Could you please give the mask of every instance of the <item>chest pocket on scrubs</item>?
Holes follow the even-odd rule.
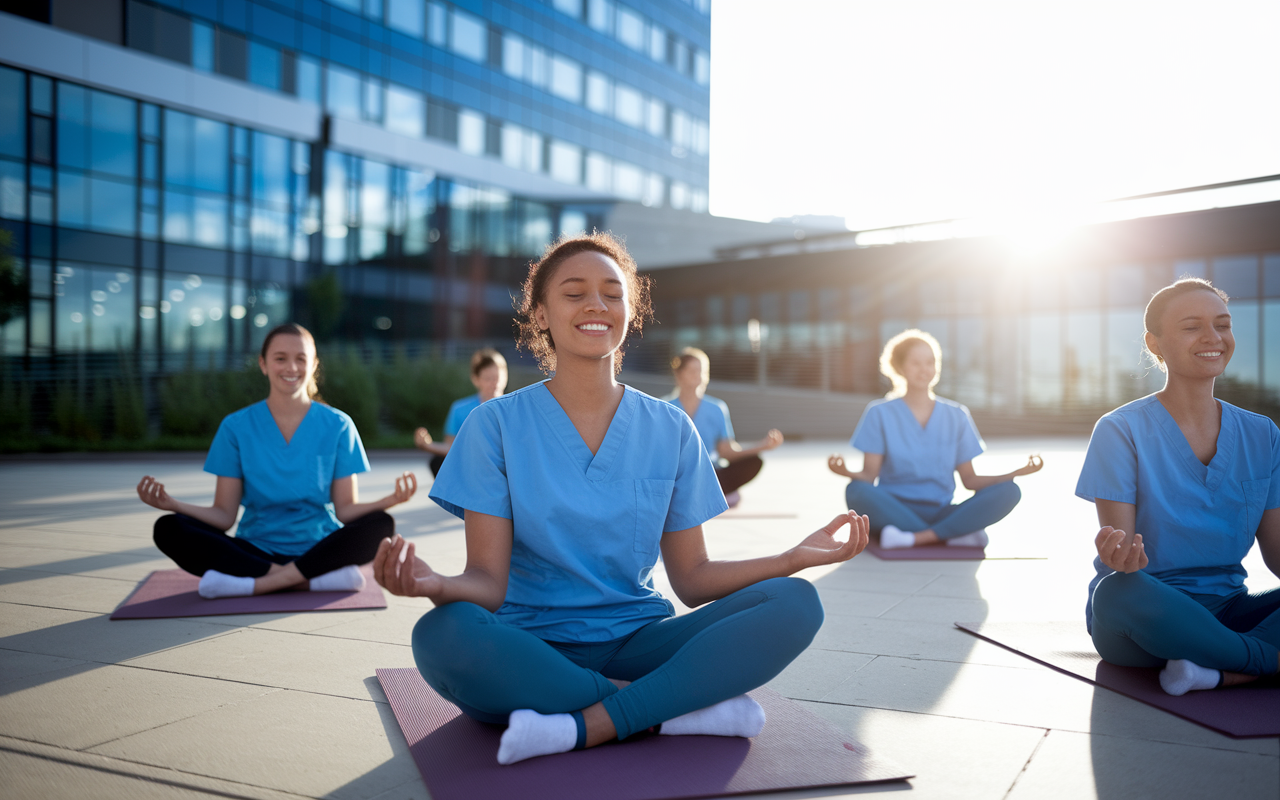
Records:
[[[1243,522],[1244,531],[1250,538],[1254,536],[1260,523],[1270,486],[1270,478],[1259,479],[1242,481],[1244,499]]]
[[[674,480],[646,479],[635,480],[636,503],[635,526],[635,551],[647,555],[656,553],[660,543],[674,488]]]

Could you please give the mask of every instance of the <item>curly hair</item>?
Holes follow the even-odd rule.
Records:
[[[537,360],[541,369],[548,374],[554,373],[556,366],[555,344],[549,330],[540,329],[535,318],[536,308],[545,302],[548,283],[560,265],[573,256],[587,252],[599,253],[613,260],[623,273],[627,288],[629,320],[624,339],[632,334],[641,335],[644,324],[652,318],[651,281],[647,276],[639,276],[636,263],[621,241],[610,233],[597,231],[589,234],[565,235],[549,245],[541,258],[530,264],[528,275],[523,285],[522,297],[517,313],[517,347],[529,351]],[[614,357],[614,373],[620,371],[623,358],[623,348],[619,347]]]
[[[1200,278],[1184,277],[1156,292],[1148,303],[1144,312],[1144,332],[1159,337],[1163,334],[1162,325],[1164,312],[1170,303],[1177,297],[1195,291],[1206,291],[1216,294],[1226,305],[1230,299],[1228,294],[1208,281]],[[1144,335],[1143,352],[1155,367],[1164,372],[1167,368],[1162,357],[1152,352],[1146,344]]]

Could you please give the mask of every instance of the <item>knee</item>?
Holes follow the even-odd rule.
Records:
[[[985,494],[989,495],[994,499],[1000,500],[1004,504],[1011,508],[1017,504],[1020,500],[1022,495],[1020,487],[1014,481],[1010,480],[995,484],[981,491]]]
[[[493,616],[477,605],[466,602],[456,602],[440,606],[423,615],[415,625],[411,638],[412,651],[419,670],[425,675],[438,675],[443,671],[468,670],[466,654],[470,650],[466,644],[474,638],[472,634],[477,626],[487,624]]]
[[[1095,588],[1091,599],[1094,622],[1101,621],[1106,627],[1114,629],[1126,629],[1140,622],[1158,608],[1158,604],[1146,602],[1140,597],[1145,591],[1148,577],[1140,572],[1126,573],[1116,572],[1103,578]]]
[[[866,499],[870,497],[876,488],[873,485],[867,482],[855,479],[850,481],[845,491],[848,508],[857,508],[865,504]]]
[[[167,553],[181,532],[180,523],[176,514],[167,514],[157,519],[153,526],[153,541],[160,550]]]
[[[792,639],[796,646],[797,653],[809,646],[825,619],[825,613],[817,590],[811,582],[800,578],[784,577],[771,579],[762,584],[769,592],[773,602],[779,603],[783,611],[782,619],[785,620],[785,629],[782,633]]]

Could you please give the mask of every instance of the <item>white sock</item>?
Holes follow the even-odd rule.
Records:
[[[726,700],[709,707],[690,712],[662,723],[658,733],[665,735],[705,735],[734,736],[748,738],[758,735],[766,722],[765,711],[755,700],[744,694]]]
[[[198,587],[198,592],[201,597],[208,599],[253,595],[254,590],[254,578],[248,577],[231,576],[214,570],[207,570],[201,578]]]
[[[1173,696],[1180,696],[1192,690],[1205,690],[1217,688],[1222,677],[1218,670],[1202,667],[1188,660],[1182,659],[1169,659],[1159,675],[1160,684],[1166,693]]]
[[[915,544],[914,534],[910,532],[905,532],[893,525],[885,525],[882,529],[880,535],[880,547],[884,549],[893,549],[913,547]]]
[[[520,709],[510,713],[508,729],[502,735],[497,759],[500,764],[507,765],[533,757],[572,751],[577,743],[577,725],[572,715],[568,713],[544,715],[528,709]]]
[[[358,566],[349,565],[318,576],[309,580],[309,590],[314,591],[340,591],[355,592],[364,588],[366,581]]]
[[[951,546],[959,546],[980,547],[985,548],[989,542],[989,537],[985,529],[980,529],[973,532],[946,540],[946,545]]]

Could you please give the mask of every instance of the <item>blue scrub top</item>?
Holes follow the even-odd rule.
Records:
[[[719,464],[720,458],[717,448],[718,441],[725,439],[733,440],[735,436],[731,423],[727,406],[722,400],[705,394],[701,400],[692,420],[704,447],[713,463]],[[684,411],[677,394],[666,398],[671,404]]]
[[[651,577],[663,533],[693,528],[728,509],[717,480],[688,415],[664,402],[627,386],[602,443],[594,456],[544,382],[482,403],[467,419],[430,491],[430,497],[446,510],[463,519],[465,509],[512,520],[514,536],[507,595],[496,616],[545,640],[564,642],[604,642],[626,636],[647,623],[673,615],[672,605],[655,590]]]
[[[478,392],[477,394],[462,398],[453,402],[450,407],[444,425],[444,434],[456,436],[468,415],[481,404]]]
[[[966,406],[937,396],[930,418],[922,428],[903,399],[899,398],[874,400],[866,407],[850,441],[852,447],[866,453],[878,454],[884,457],[877,484],[899,500],[939,506],[950,504],[955,491],[954,473],[956,468],[984,452],[984,445]]]
[[[286,556],[299,556],[341,526],[330,498],[332,481],[371,469],[356,428],[348,414],[314,401],[288,444],[263,400],[226,416],[220,425],[204,464],[204,471],[220,476],[241,479],[243,512],[235,536],[269,552]]]
[[[1280,507],[1280,431],[1272,420],[1221,401],[1221,423],[1216,452],[1208,466],[1201,463],[1164,405],[1153,394],[1109,412],[1096,422],[1076,489],[1077,496],[1090,501],[1101,499],[1136,505],[1135,532],[1142,534],[1149,565],[1144,569],[1153,577],[1193,594],[1227,595],[1242,590],[1246,573],[1241,563],[1253,544],[1264,510]],[[1089,587],[1089,598],[1098,582],[1113,571],[1095,557],[1096,575]]]

